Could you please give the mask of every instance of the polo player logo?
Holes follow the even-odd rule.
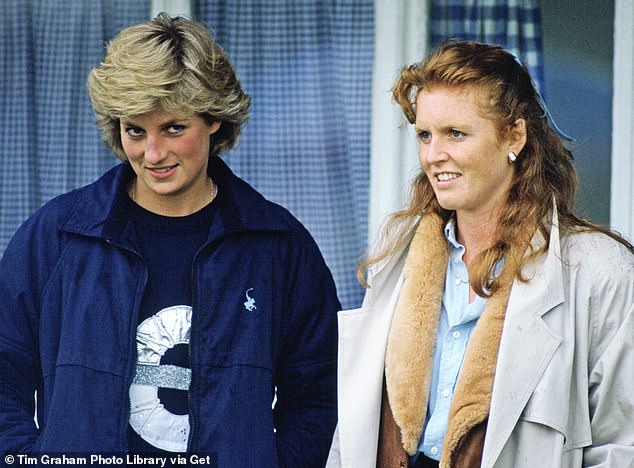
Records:
[[[255,310],[257,308],[255,304],[255,299],[249,295],[249,292],[253,290],[255,288],[249,288],[245,293],[246,299],[248,299],[244,302],[244,306],[246,310],[251,311]]]

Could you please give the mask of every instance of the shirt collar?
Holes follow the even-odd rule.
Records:
[[[444,229],[444,233],[446,238],[448,242],[453,248],[457,249],[464,248],[458,241],[456,237],[456,222],[455,217],[451,217],[447,222]]]

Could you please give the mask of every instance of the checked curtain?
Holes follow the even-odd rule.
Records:
[[[228,53],[247,92],[253,97],[252,114],[235,149],[223,157],[231,167],[270,199],[284,205],[304,223],[316,239],[334,275],[343,307],[358,307],[364,294],[355,277],[357,259],[367,249],[370,177],[381,178],[380,171],[370,174],[370,129],[399,124],[372,113],[373,71],[381,63],[375,63],[375,12],[381,0],[193,0],[192,16],[207,25]],[[118,162],[100,141],[84,83],[89,70],[101,61],[105,43],[124,27],[146,20],[151,12],[151,0],[3,0],[0,4],[0,124],[0,157],[3,169],[0,173],[0,255],[20,223],[50,198],[90,182]],[[387,0],[392,8],[429,8],[431,44],[453,37],[498,42],[519,53],[539,83],[543,75],[538,1]],[[403,189],[379,183],[383,192]],[[384,154],[381,158],[400,158],[402,154]],[[378,126],[371,119],[381,119]]]
[[[355,277],[356,259],[365,251],[367,202],[370,103],[373,38],[373,3],[366,0],[304,0],[300,1],[220,0],[194,2],[194,18],[206,24],[229,54],[248,94],[253,96],[252,114],[235,150],[224,156],[231,167],[269,198],[286,206],[307,226],[319,244],[337,282],[340,299],[346,308],[360,303],[363,292]],[[0,175],[0,254],[22,220],[54,196],[92,181],[117,162],[100,141],[84,83],[89,70],[102,59],[105,43],[121,29],[149,18],[151,0],[4,0],[0,5],[0,99],[2,103],[0,155],[4,169]]]
[[[543,58],[543,49],[539,0],[431,0],[430,10],[431,34],[432,47],[448,39],[470,40],[497,44],[505,47],[519,56],[543,94],[544,71]]]

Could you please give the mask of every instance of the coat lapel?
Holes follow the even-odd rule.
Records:
[[[444,223],[438,215],[430,214],[422,218],[410,246],[404,268],[404,280],[394,314],[388,340],[385,361],[385,373],[387,392],[394,419],[401,430],[403,446],[407,453],[411,455],[415,453],[421,436],[424,424],[431,378],[431,370],[437,325],[441,308],[443,290],[448,258],[448,245],[442,233]]]
[[[547,253],[530,262],[523,270],[527,282],[515,281],[509,299],[500,347],[488,425],[488,436],[485,443],[482,467],[492,467],[509,437],[540,378],[562,340],[542,320],[543,316],[564,301],[564,296],[559,234],[555,212]],[[545,240],[540,233],[536,233],[531,243],[535,247],[543,244]],[[531,342],[540,346],[527,346]]]

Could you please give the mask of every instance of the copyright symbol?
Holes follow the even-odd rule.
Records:
[[[10,465],[14,463],[15,459],[13,455],[7,455],[6,454],[5,459],[6,464]]]

